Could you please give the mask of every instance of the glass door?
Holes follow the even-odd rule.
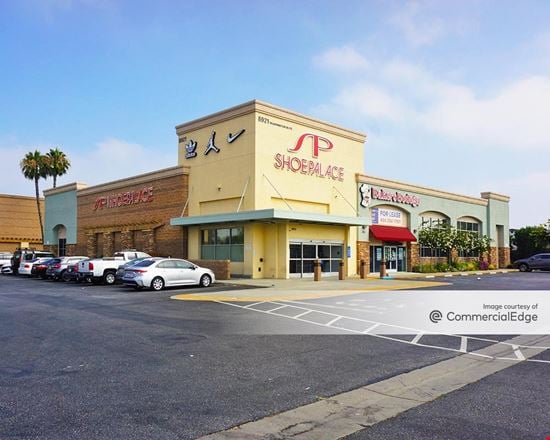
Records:
[[[343,257],[343,244],[339,243],[313,242],[291,242],[289,245],[289,273],[291,278],[304,277],[313,277],[314,269],[314,260],[319,259],[321,263],[321,270],[324,275],[338,275],[339,264]]]
[[[384,249],[384,253],[386,261],[386,270],[389,272],[396,272],[397,270],[397,247],[395,246],[385,246]]]

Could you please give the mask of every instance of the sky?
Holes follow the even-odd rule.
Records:
[[[20,174],[19,163],[26,152],[58,147],[67,154],[72,164],[69,173],[58,180],[58,185],[76,181],[96,184],[178,164],[175,125],[254,99],[258,99],[366,133],[364,173],[479,197],[480,192],[490,191],[511,196],[510,221],[512,227],[541,224],[550,217],[550,1],[445,1],[203,0],[199,1],[29,0],[0,0],[0,193],[34,195],[34,185]],[[52,181],[41,181],[42,188],[51,187]]]

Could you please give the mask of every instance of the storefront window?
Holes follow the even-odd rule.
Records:
[[[480,224],[476,222],[464,221],[457,221],[457,230],[460,231],[467,232],[476,236],[480,236]],[[465,258],[469,257],[478,258],[480,253],[477,251],[469,251],[459,250],[459,257]]]
[[[244,227],[239,227],[235,228],[206,229],[201,231],[201,259],[228,260],[239,262],[244,261]]]
[[[422,216],[420,224],[421,228],[439,228],[444,227],[449,224],[449,220],[444,218],[438,218]],[[448,253],[446,249],[438,248],[432,248],[421,246],[420,249],[420,257],[447,257]]]

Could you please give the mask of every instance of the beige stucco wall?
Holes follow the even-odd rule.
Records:
[[[195,216],[236,212],[244,192],[241,211],[251,211],[271,208],[291,211],[356,217],[356,173],[362,172],[364,156],[364,135],[262,102],[253,101],[176,127],[179,140],[178,163],[190,168],[188,215]],[[259,222],[245,225],[244,263],[232,263],[232,273],[250,275],[254,277],[283,278],[288,276],[288,242],[297,228],[295,224],[287,222],[272,224]],[[331,227],[310,224],[298,227],[305,234],[299,238],[339,240],[351,246],[352,254],[349,260],[355,261],[355,244],[357,232],[355,227]],[[200,257],[199,227],[189,227],[189,258]],[[283,156],[297,163],[304,163],[307,168],[296,172],[276,166]],[[214,130],[216,134],[215,142],[220,151],[203,154]],[[186,146],[190,141],[197,142],[196,157],[186,158]],[[244,133],[232,143],[228,143],[227,136],[243,129]],[[318,136],[320,149],[314,158],[313,136]],[[349,276],[355,273],[355,264],[347,264]],[[298,139],[306,134],[300,149],[296,149]],[[338,170],[325,175],[329,166]],[[316,174],[310,162],[321,170]]]

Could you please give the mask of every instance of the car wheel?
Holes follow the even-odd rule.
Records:
[[[212,282],[212,278],[209,275],[205,274],[200,279],[200,283],[199,283],[201,287],[206,287],[210,286]]]
[[[156,277],[152,280],[151,285],[151,289],[155,291],[161,291],[164,287],[164,280],[160,277]]]
[[[108,273],[104,274],[103,280],[105,284],[110,285],[114,284],[116,280],[115,273],[111,272],[106,272]]]
[[[65,270],[61,273],[60,278],[62,281],[66,282],[70,281],[70,277],[69,273]]]
[[[525,272],[530,271],[530,270],[527,264],[523,263],[524,264],[520,264],[519,267],[520,272]]]

